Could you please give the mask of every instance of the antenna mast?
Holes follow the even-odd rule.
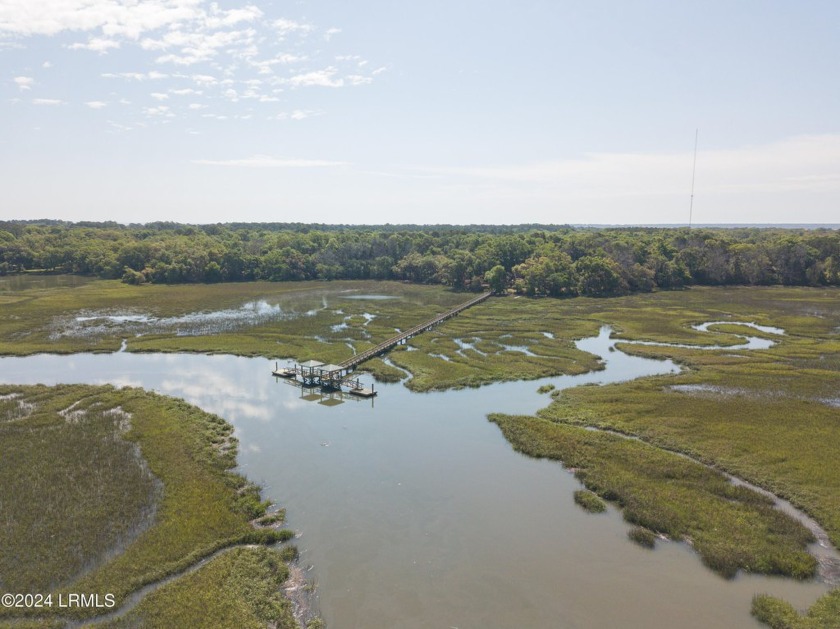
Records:
[[[688,228],[691,229],[692,223],[693,204],[694,196],[695,178],[696,170],[697,150],[698,142],[699,128],[696,128],[695,137],[694,153],[692,175],[689,217]]]

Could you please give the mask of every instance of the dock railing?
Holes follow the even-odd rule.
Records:
[[[382,354],[398,344],[420,333],[425,331],[458,314],[468,308],[484,301],[491,296],[492,292],[486,292],[424,322],[394,336],[370,349],[366,350],[339,364],[343,370],[350,371],[363,362],[375,356]]]

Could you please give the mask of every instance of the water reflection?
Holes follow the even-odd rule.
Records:
[[[738,334],[731,335],[745,340],[744,343],[732,345],[694,345],[651,341],[629,340],[620,340],[624,343],[636,345],[682,348],[704,350],[759,350],[768,349],[776,344],[774,340]],[[710,332],[710,326],[727,325],[742,326],[758,330],[767,333],[777,335],[785,335],[784,329],[768,326],[762,326],[751,322],[731,321],[712,321],[692,326],[695,330],[703,332]]]
[[[272,321],[295,318],[302,315],[293,310],[284,309],[278,304],[271,304],[263,300],[244,303],[238,308],[211,311],[194,312],[172,317],[157,317],[145,312],[130,310],[96,311],[84,311],[81,315],[60,317],[52,322],[50,338],[54,340],[63,337],[94,337],[117,333],[133,336],[155,333],[173,333],[179,336],[193,336],[218,333],[243,327],[254,326]],[[308,311],[306,315],[318,313],[316,311]]]
[[[678,371],[678,365],[609,351],[616,342],[605,327],[598,336],[578,342],[580,348],[603,357],[604,370],[580,375],[507,383],[456,391],[413,394],[400,385],[376,385],[381,394],[374,405],[347,402],[331,407],[305,400],[306,392],[270,377],[268,360],[226,356],[130,354],[54,356],[0,359],[0,381],[21,383],[96,382],[129,383],[183,398],[234,423],[240,443],[240,465],[245,474],[265,487],[266,495],[287,508],[290,525],[301,532],[302,564],[315,566],[310,574],[319,584],[320,608],[330,627],[408,628],[445,627],[758,627],[748,613],[754,593],[771,592],[805,608],[827,589],[823,585],[747,575],[728,583],[705,568],[685,544],[665,543],[652,553],[626,541],[627,526],[613,508],[601,516],[588,515],[574,505],[570,495],[580,484],[558,464],[518,455],[485,417],[488,412],[531,414],[547,402],[535,390],[548,382],[560,389],[587,383],[604,383]]]

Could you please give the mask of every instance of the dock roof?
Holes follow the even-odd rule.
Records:
[[[312,368],[319,367],[323,365],[324,363],[314,360],[308,360],[308,361],[301,363],[300,364],[301,367]]]
[[[343,369],[341,366],[333,364],[322,365],[319,369],[323,372],[331,373],[336,371],[340,371]]]

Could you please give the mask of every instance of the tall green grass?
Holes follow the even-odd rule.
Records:
[[[196,571],[179,578],[150,594],[131,612],[115,621],[92,624],[98,629],[117,629],[139,627],[146,629],[170,629],[178,627],[218,629],[224,628],[263,629],[270,626],[279,629],[297,629],[298,625],[293,616],[290,601],[283,597],[280,588],[289,575],[288,569],[277,551],[265,548],[238,548],[217,557]]]
[[[271,544],[291,538],[291,531],[254,527],[250,521],[263,517],[268,503],[262,501],[257,487],[235,472],[236,444],[230,424],[183,402],[135,389],[73,385],[54,387],[0,386],[0,396],[20,395],[2,400],[6,406],[22,400],[35,406],[30,415],[0,421],[0,454],[2,458],[0,492],[4,524],[0,576],[3,591],[113,593],[118,604],[132,591],[182,570],[222,547],[246,543]],[[72,407],[72,411],[87,411],[71,420],[58,412]],[[82,608],[67,612],[82,618],[96,611]],[[109,410],[117,408],[130,415],[130,420]],[[1,609],[0,617],[9,617],[15,610]],[[153,510],[152,521],[142,519]]]
[[[33,407],[31,414],[23,419],[0,421],[0,502],[3,516],[0,520],[0,584],[9,592],[44,592],[63,584],[105,562],[109,554],[120,550],[151,525],[162,496],[162,488],[130,441],[125,439],[120,428],[121,416],[107,412],[112,408],[101,395],[77,387],[29,388],[18,391],[9,387],[0,387],[0,395],[20,395],[12,401]],[[59,411],[73,407],[63,418]]]
[[[801,614],[788,603],[777,598],[767,595],[759,595],[754,598],[752,604],[752,613],[755,618],[774,629],[837,629],[840,625],[840,589],[836,589],[819,598],[805,613]]]

